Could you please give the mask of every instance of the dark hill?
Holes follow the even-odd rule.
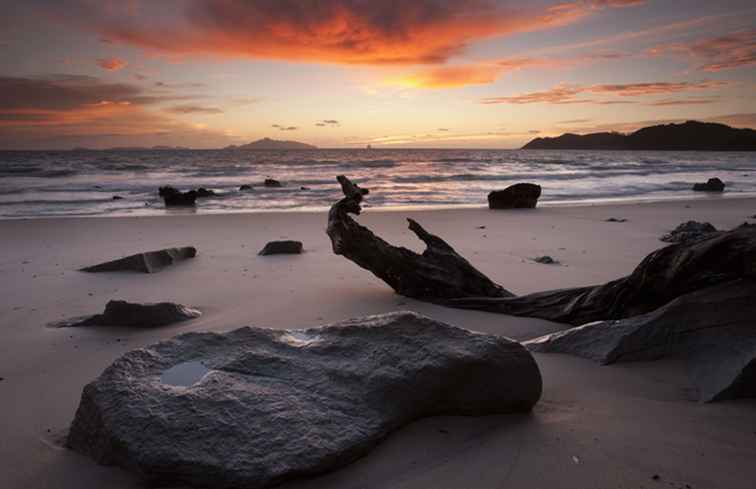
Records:
[[[756,131],[752,129],[736,129],[723,124],[690,121],[680,124],[669,124],[646,127],[627,135],[618,133],[596,133],[584,135],[568,134],[553,138],[536,138],[525,145],[523,149],[628,150],[689,150],[712,151],[756,151]]]

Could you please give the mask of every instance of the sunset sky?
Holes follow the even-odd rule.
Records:
[[[243,143],[264,137],[298,140],[324,147],[455,147],[516,148],[534,137],[601,130],[629,131],[653,123],[692,119],[718,121],[739,127],[756,127],[756,4],[752,1],[636,0],[511,1],[479,0],[23,0],[0,0],[0,149],[178,145],[201,148]]]

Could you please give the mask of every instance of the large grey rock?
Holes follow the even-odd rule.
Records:
[[[282,241],[274,241],[268,242],[258,254],[262,256],[280,254],[301,254],[303,250],[303,243],[299,241],[289,240],[284,240]]]
[[[140,253],[111,261],[88,267],[82,268],[81,271],[94,273],[99,272],[130,271],[134,271],[148,273],[154,273],[159,271],[165,267],[186,259],[196,257],[197,251],[195,247],[183,247],[181,248],[171,248],[160,250]]]
[[[604,364],[628,361],[653,360],[669,356],[680,356],[686,359],[693,382],[698,389],[700,400],[705,401],[756,396],[756,280],[736,280],[687,294],[650,313],[619,320],[597,321],[525,342],[529,350],[546,353],[567,353],[591,359]]]
[[[503,190],[490,192],[488,196],[489,209],[535,208],[538,200],[541,194],[541,186],[530,183],[518,183],[508,187]]]
[[[111,300],[106,305],[105,311],[101,314],[80,318],[76,318],[55,323],[51,326],[58,327],[103,326],[114,326],[144,328],[156,327],[197,318],[201,316],[201,311],[178,304],[167,302],[148,304],[131,303],[119,300]]]
[[[274,330],[246,327],[226,333],[188,333],[124,355],[85,388],[66,445],[93,458],[101,464],[115,464],[136,472],[153,484],[186,484],[205,487],[243,487],[249,489],[268,487],[288,479],[319,473],[345,465],[366,453],[390,432],[418,418],[439,415],[475,415],[528,412],[541,396],[541,374],[530,353],[520,344],[503,338],[469,332],[411,313],[403,312],[350,320],[325,327],[303,330]]]
[[[717,233],[717,229],[711,224],[707,222],[688,221],[677,226],[675,229],[664,235],[660,239],[661,241],[671,243],[685,243],[695,241],[709,236],[713,233]]]

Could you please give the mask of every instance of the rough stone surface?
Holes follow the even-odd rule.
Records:
[[[119,259],[88,267],[82,268],[81,271],[94,273],[99,272],[134,271],[148,273],[154,273],[160,271],[165,267],[196,256],[197,252],[196,248],[192,247],[183,247],[181,248],[171,248],[160,250],[140,253]]]
[[[688,221],[679,225],[675,229],[661,237],[660,240],[664,242],[675,243],[694,241],[709,236],[713,233],[717,232],[716,228],[711,224],[707,222]]]
[[[287,240],[282,241],[276,241],[268,242],[262,250],[258,254],[262,256],[281,254],[301,254],[303,250],[303,245],[301,241]]]
[[[489,209],[535,208],[538,200],[541,194],[541,186],[530,183],[517,183],[503,190],[490,192],[488,196]]]
[[[342,466],[365,454],[390,432],[418,418],[440,415],[475,415],[528,412],[541,396],[541,376],[532,355],[520,344],[503,338],[473,333],[411,313],[394,313],[351,320],[322,328],[294,331],[243,328],[226,333],[189,333],[122,356],[85,388],[66,445],[104,464],[115,464],[136,472],[152,484],[182,484],[218,488],[241,487],[251,489],[269,487],[288,479],[316,474]]]
[[[731,231],[714,233],[699,240],[677,243],[660,249],[647,256],[630,275],[601,285],[539,292],[523,296],[499,298],[484,297],[476,298],[472,297],[450,300],[444,303],[456,307],[475,309],[521,316],[536,317],[574,325],[581,325],[589,322],[612,319],[621,319],[653,311],[680,296],[715,285],[741,278],[756,279],[756,225],[743,225]]]
[[[201,316],[201,311],[178,304],[167,302],[148,304],[131,303],[119,300],[112,300],[107,303],[104,313],[83,318],[77,318],[56,323],[52,326],[59,327],[104,326],[115,326],[141,328],[151,328],[194,319]]]
[[[526,342],[526,346],[532,351],[548,353],[567,353],[591,359],[604,364],[627,361],[653,360],[673,355],[685,357],[701,401],[707,401],[756,396],[756,330],[754,323],[756,316],[756,280],[736,280],[687,294],[652,312],[626,319],[595,322],[548,335]]]
[[[698,183],[694,184],[693,189],[695,191],[720,192],[723,192],[725,188],[725,184],[720,179],[715,177],[716,178],[711,178],[705,183]]]

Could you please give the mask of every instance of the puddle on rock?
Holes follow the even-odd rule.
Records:
[[[201,361],[194,360],[178,364],[170,368],[163,372],[160,378],[161,383],[179,387],[188,387],[198,382],[210,371]]]

